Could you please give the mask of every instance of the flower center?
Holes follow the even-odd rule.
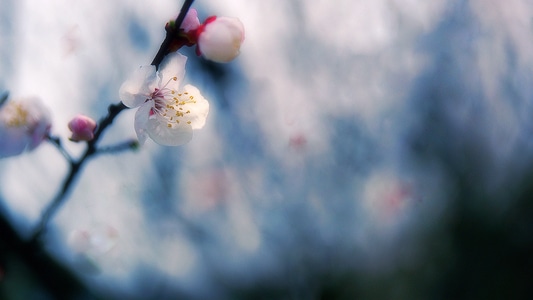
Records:
[[[166,120],[168,129],[181,123],[191,124],[191,118],[190,104],[197,103],[193,95],[191,95],[187,92],[181,92],[179,93],[172,89],[166,87],[171,80],[177,81],[177,77],[173,77],[160,89],[156,88],[152,95],[151,99],[155,102],[151,112],[158,115]]]
[[[8,127],[20,127],[27,126],[29,122],[28,123],[29,114],[25,107],[19,103],[9,102],[4,109],[6,110],[5,113],[6,118],[5,123]]]

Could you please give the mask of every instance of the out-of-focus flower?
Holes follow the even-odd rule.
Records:
[[[236,18],[211,16],[204,23],[198,27],[196,31],[198,47],[197,50],[199,54],[210,60],[217,62],[229,62],[238,56],[240,52],[240,48],[245,36],[244,31],[244,27],[240,20]]]
[[[68,125],[69,130],[72,132],[72,136],[69,139],[76,142],[81,141],[91,141],[94,137],[94,133],[96,126],[96,122],[88,116],[82,115],[78,115],[69,122]]]
[[[114,255],[112,252],[118,243],[120,238],[119,233],[113,226],[107,226],[104,228],[96,228],[84,229],[72,231],[69,237],[68,242],[77,256],[75,263],[76,267],[83,272],[96,274],[100,272],[99,264],[106,259],[113,259]]]
[[[25,99],[8,101],[0,107],[0,158],[12,156],[20,154],[26,150],[33,150],[48,136],[51,126],[50,114],[48,110],[44,105],[39,98],[34,97]]]
[[[121,87],[119,92],[120,98],[127,107],[139,107],[135,117],[135,128],[140,144],[143,144],[148,136],[159,144],[169,146],[177,146],[189,142],[192,138],[192,130],[202,128],[205,124],[209,109],[209,103],[202,96],[197,88],[191,85],[186,85],[180,90],[180,84],[185,72],[186,57],[175,52],[166,56],[160,66],[160,70],[156,71],[155,66],[141,66]]]
[[[106,226],[105,228],[92,229],[86,230],[76,230],[72,232],[69,239],[69,243],[73,248],[75,252],[80,253],[88,253],[94,256],[104,254],[112,249],[116,244],[117,240],[119,236],[118,231],[114,227],[110,226]]]

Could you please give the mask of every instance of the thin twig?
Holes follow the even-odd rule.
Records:
[[[70,170],[60,190],[51,203],[46,209],[41,217],[40,221],[33,233],[30,239],[32,241],[36,241],[44,232],[49,221],[53,216],[59,207],[65,200],[68,193],[72,187],[72,184],[77,177],[82,167],[90,157],[97,153],[96,149],[96,145],[105,129],[110,125],[119,113],[127,108],[123,103],[109,105],[108,114],[98,123],[100,124],[95,133],[94,139],[88,142],[88,146],[83,155],[76,161],[70,160]]]
[[[163,59],[168,53],[169,48],[174,38],[173,32],[171,30],[167,30],[165,38],[151,64],[155,66],[157,70]],[[187,13],[195,0],[185,0],[183,5],[178,16],[175,21],[175,27],[178,31],[185,18]]]
[[[49,142],[55,146],[63,156],[70,164],[74,161],[72,157],[66,150],[62,145],[61,140],[59,137],[48,135],[46,138],[48,142]]]
[[[0,107],[2,107],[9,97],[9,93],[10,92],[6,91],[0,96]]]
[[[103,154],[115,154],[124,151],[135,149],[139,147],[139,142],[136,140],[129,140],[114,145],[102,147],[99,147],[96,152],[98,155]]]

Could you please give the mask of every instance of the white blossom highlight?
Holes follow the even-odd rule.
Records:
[[[199,52],[207,59],[217,62],[228,62],[234,59],[239,55],[241,45],[244,40],[244,27],[241,21],[237,18],[225,17],[216,17],[214,16],[207,19],[205,23],[198,29],[198,44]]]
[[[180,85],[185,73],[186,57],[175,52],[167,55],[160,65],[160,70],[156,71],[155,66],[142,66],[122,85],[119,92],[120,98],[126,107],[140,107],[136,113],[134,125],[140,144],[143,144],[148,136],[157,143],[166,146],[177,146],[187,143],[192,139],[193,129],[199,129],[204,126],[209,110],[209,104],[196,87],[187,84],[180,90]]]
[[[18,155],[25,151],[34,150],[48,136],[51,126],[50,113],[39,98],[34,97],[25,99],[8,101],[0,107],[0,158]]]

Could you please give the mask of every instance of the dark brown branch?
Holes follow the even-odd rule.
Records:
[[[167,28],[166,36],[159,49],[151,64],[152,65],[156,66],[156,70],[157,69],[165,56],[169,53],[169,49],[175,37],[174,35],[175,33],[174,31]],[[178,31],[183,22],[187,13],[189,10],[194,0],[186,0],[183,5],[178,16],[175,21],[175,27]]]

